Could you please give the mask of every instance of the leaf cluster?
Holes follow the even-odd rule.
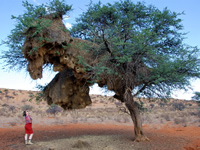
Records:
[[[200,100],[200,92],[196,92],[194,93],[195,95],[191,98],[194,100]]]

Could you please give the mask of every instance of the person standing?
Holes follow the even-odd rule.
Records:
[[[29,110],[27,110],[23,112],[23,116],[25,117],[25,124],[26,122],[25,127],[25,143],[26,145],[33,144],[31,141],[33,136],[32,123],[32,119],[29,112],[27,111]],[[29,134],[29,139],[28,137]]]

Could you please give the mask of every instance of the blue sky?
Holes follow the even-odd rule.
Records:
[[[172,11],[179,12],[185,12],[185,15],[181,16],[181,19],[183,19],[184,32],[188,33],[186,37],[188,38],[184,42],[192,46],[198,46],[200,49],[200,28],[199,30],[200,24],[200,10],[199,8],[200,4],[200,0],[143,0],[147,5],[151,4],[157,7],[161,10],[166,7]],[[19,72],[11,71],[7,71],[2,69],[3,63],[0,59],[0,88],[18,89],[27,90],[36,90],[35,88],[36,84],[44,84],[50,81],[54,77],[55,73],[53,72],[45,72],[43,75],[43,79],[36,80],[32,80],[26,70],[23,70]],[[0,36],[0,41],[5,40],[10,33],[10,31],[14,28],[15,22],[14,20],[11,20],[11,15],[17,16],[23,13],[24,9],[22,5],[22,0],[7,0],[1,0],[0,10],[0,14],[1,22],[0,27],[1,31]],[[82,12],[87,10],[87,6],[90,2],[90,0],[66,0],[67,4],[72,5],[73,11],[68,15],[71,17],[63,22],[69,25],[75,23],[75,18],[79,16]],[[193,91],[188,91],[190,92],[185,93],[181,91],[177,91],[175,97],[182,99],[190,99],[193,94]],[[194,91],[200,91],[200,80],[196,80],[192,82]],[[27,0],[29,2],[36,5],[44,3],[49,2],[49,0]],[[96,87],[95,87],[90,90],[92,94],[99,94],[103,92]],[[117,0],[101,0],[102,3],[112,3]],[[0,46],[0,52],[9,48],[4,46]],[[94,3],[100,0],[93,0]],[[142,0],[133,0],[135,2]]]

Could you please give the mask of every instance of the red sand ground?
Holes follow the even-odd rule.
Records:
[[[90,124],[69,124],[67,125],[46,126],[36,125],[33,126],[34,133],[33,142],[36,143],[42,141],[49,141],[57,139],[62,139],[84,135],[122,135],[122,139],[123,137],[130,144],[134,143],[134,145],[141,148],[137,148],[143,150],[148,149],[153,150],[157,149],[158,150],[177,150],[181,149],[192,150],[200,150],[200,127],[189,126],[187,127],[168,127],[168,124],[160,129],[156,129],[152,127],[144,126],[144,131],[146,135],[150,138],[151,142],[145,142],[135,143],[133,141],[134,137],[133,132],[133,126],[114,125]],[[0,149],[3,150],[17,149],[21,150],[30,149],[38,149],[37,144],[32,145],[28,147],[24,145],[24,126],[20,127],[8,128],[0,128]]]

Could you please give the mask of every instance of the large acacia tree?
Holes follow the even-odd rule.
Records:
[[[95,63],[86,64],[88,58],[80,56],[76,56],[80,66],[85,67],[82,74],[84,79],[89,79],[86,82],[89,86],[96,82],[100,87],[105,86],[110,90],[115,92],[114,97],[125,103],[129,111],[134,124],[134,129],[137,141],[148,139],[144,135],[142,128],[142,122],[140,117],[137,103],[135,102],[135,98],[139,96],[165,98],[169,98],[174,89],[187,89],[190,85],[190,78],[200,78],[199,58],[198,57],[199,49],[185,44],[183,42],[185,34],[181,32],[183,30],[182,21],[179,17],[180,13],[172,12],[166,8],[162,11],[153,6],[147,6],[143,3],[134,3],[129,0],[125,0],[111,4],[109,3],[104,5],[100,2],[96,4],[91,3],[86,11],[77,20],[77,22],[70,31],[72,37],[82,39],[90,42],[84,42],[83,46],[77,45],[80,50],[90,52]],[[25,39],[37,38],[38,41],[42,43],[40,46],[31,50],[26,57],[36,52],[42,47],[48,48],[42,41],[57,43],[60,41],[42,38],[38,35],[51,26],[51,20],[43,18],[53,12],[53,18],[57,18],[61,17],[72,8],[63,2],[65,1],[53,0],[48,6],[44,5],[35,7],[24,1],[24,6],[28,9],[24,15],[14,18],[18,20],[18,23],[5,43],[9,46],[10,50],[3,53],[2,58],[6,59],[7,64],[11,67],[18,65],[19,69],[26,67],[27,61],[24,57],[24,45]],[[70,43],[64,42],[65,44],[58,47],[70,47]],[[49,64],[55,58],[51,58],[45,63]],[[55,56],[58,61],[60,54]],[[33,32],[28,31],[34,28]],[[31,32],[31,36],[26,34]],[[51,46],[48,51],[52,50]],[[86,73],[87,78],[84,77]],[[53,32],[54,30],[48,30]],[[74,41],[72,39],[68,41]]]
[[[169,98],[174,89],[185,89],[190,86],[190,78],[200,78],[199,57],[198,59],[199,49],[185,44],[183,42],[185,35],[182,31],[183,28],[182,21],[179,17],[182,13],[173,12],[165,8],[162,11],[153,6],[147,6],[143,3],[139,2],[135,4],[130,0],[127,0],[109,4],[104,5],[100,2],[96,4],[90,4],[88,10],[81,15],[77,20],[77,24],[74,25],[70,35],[93,42],[101,46],[99,52],[106,51],[110,54],[101,64],[100,68],[104,67],[104,76],[114,73],[120,77],[122,82],[120,82],[121,85],[119,95],[114,96],[124,102],[129,110],[135,126],[135,133],[138,139],[138,140],[145,139],[143,135],[141,121],[136,103],[134,101],[134,97],[139,96]],[[102,71],[102,69],[95,69],[98,71]],[[112,88],[115,92],[119,92],[113,88]]]

